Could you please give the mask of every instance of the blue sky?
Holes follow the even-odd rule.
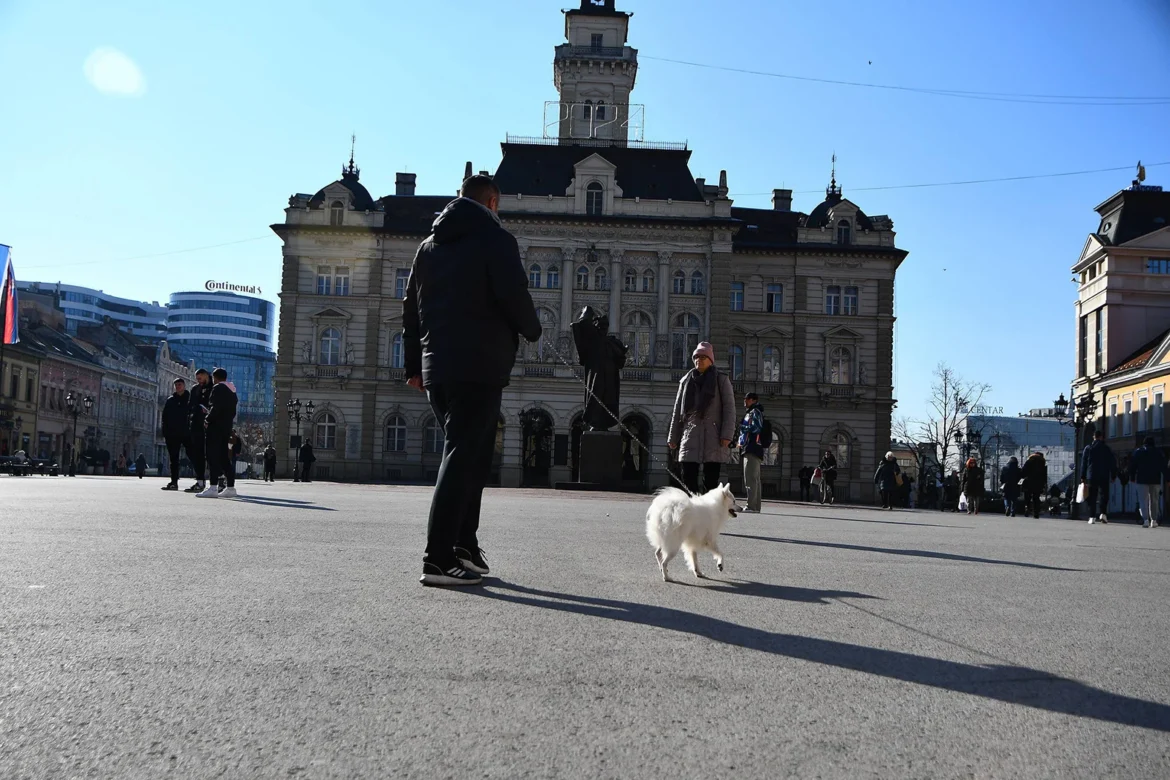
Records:
[[[1170,105],[1124,106],[1051,105],[975,100],[769,78],[665,63],[650,56],[837,80],[955,90],[1069,95],[1170,97],[1170,4],[1157,0],[1090,2],[880,3],[701,2],[697,0],[618,0],[619,9],[634,11],[629,41],[642,55],[634,101],[646,104],[647,139],[689,141],[694,174],[713,180],[726,168],[737,204],[766,208],[772,187],[796,189],[794,208],[808,212],[822,197],[834,151],[843,192],[869,214],[890,214],[908,258],[898,276],[898,415],[920,413],[938,360],[994,387],[990,401],[1011,413],[1046,404],[1067,386],[1073,370],[1075,289],[1069,271],[1096,220],[1092,207],[1129,183],[1132,171],[996,184],[866,191],[859,188],[1028,175],[1170,161]],[[376,196],[393,192],[395,171],[417,172],[420,194],[454,193],[466,162],[494,170],[505,133],[540,135],[543,101],[554,98],[551,61],[571,0],[308,3],[0,2],[0,71],[8,74],[0,91],[0,242],[12,244],[19,277],[94,286],[128,297],[155,301],[213,278],[278,290],[281,245],[266,226],[281,219],[290,193],[313,192],[338,177],[354,132],[362,180]],[[1149,168],[1149,183],[1170,185],[1170,165]],[[229,246],[161,257],[127,259],[218,244]]]

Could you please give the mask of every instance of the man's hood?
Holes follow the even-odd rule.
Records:
[[[489,230],[500,225],[498,217],[488,208],[469,198],[461,197],[450,202],[435,220],[432,226],[433,241],[437,244],[453,243],[468,235]]]

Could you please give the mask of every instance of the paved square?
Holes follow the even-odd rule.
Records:
[[[645,497],[494,490],[485,497],[483,538],[494,574],[485,587],[458,591],[422,588],[418,582],[429,488],[241,482],[241,501],[204,500],[159,490],[160,480],[0,478],[0,674],[0,778],[80,777],[648,777],[1164,777],[1170,774],[1170,531],[1074,522],[772,503],[730,522],[723,543],[728,571],[697,584],[679,559],[671,567],[683,584],[661,583],[644,528]]]

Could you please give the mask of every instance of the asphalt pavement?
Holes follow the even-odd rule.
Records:
[[[730,520],[723,538],[726,572],[701,558],[712,580],[695,581],[679,556],[671,565],[679,584],[663,584],[643,528],[648,497],[494,489],[485,495],[482,539],[493,573],[481,588],[428,589],[418,585],[430,490],[416,487],[239,482],[240,500],[212,500],[160,491],[158,479],[0,477],[0,778],[630,778],[709,777],[877,778],[1170,777],[1170,530],[1076,522],[765,502],[764,513]]]

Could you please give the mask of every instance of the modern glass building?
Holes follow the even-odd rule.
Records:
[[[154,343],[166,338],[167,308],[156,302],[150,303],[112,296],[100,290],[58,283],[30,282],[18,282],[19,291],[53,296],[57,306],[65,313],[67,333],[76,336],[80,325],[101,324],[107,317],[119,328],[135,336]]]
[[[273,415],[273,382],[275,363],[274,336],[276,313],[274,304],[259,298],[221,291],[194,291],[172,293],[166,311],[166,340],[186,359],[194,359],[198,368],[224,367],[239,396],[238,417],[269,418]]]

